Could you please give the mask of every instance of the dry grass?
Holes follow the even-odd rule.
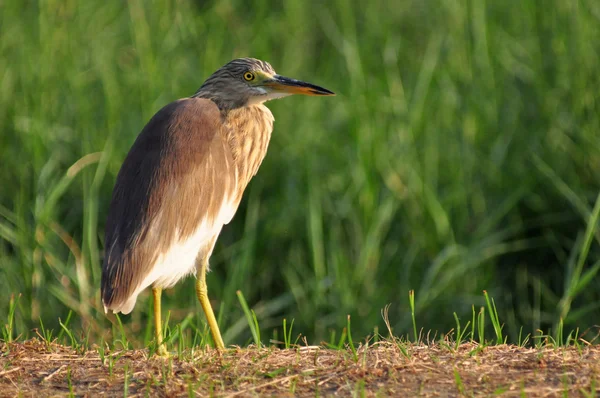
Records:
[[[162,359],[148,356],[147,349],[106,353],[104,365],[97,350],[90,350],[79,354],[72,348],[33,339],[22,343],[1,344],[0,395],[48,396],[73,394],[79,396],[208,396],[254,396],[258,395],[301,396],[357,395],[362,396],[472,396],[487,396],[497,394],[504,396],[556,396],[568,391],[569,396],[594,395],[596,379],[600,376],[600,346],[553,348],[522,348],[511,345],[488,346],[480,350],[476,344],[465,343],[455,350],[443,345],[404,345],[405,353],[395,343],[383,342],[359,349],[356,356],[349,350],[335,350],[313,346],[285,350],[276,348],[233,348],[222,354],[210,349],[185,352],[181,358]]]

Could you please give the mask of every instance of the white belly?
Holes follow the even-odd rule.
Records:
[[[177,239],[170,247],[167,252],[160,254],[152,269],[151,273],[146,277],[140,287],[142,290],[151,285],[161,288],[169,288],[176,284],[179,280],[191,274],[196,274],[196,258],[199,252],[208,244],[210,244],[213,238],[220,233],[223,224],[209,228],[203,223],[193,234],[186,239],[182,240]]]
[[[196,274],[196,259],[200,251],[204,249],[206,245],[211,244],[214,237],[218,235],[222,229],[223,223],[218,219],[211,225],[207,225],[206,220],[198,227],[194,233],[185,239],[181,239],[177,236],[165,252],[159,253],[150,273],[144,279],[127,301],[119,308],[115,308],[114,312],[130,313],[135,305],[138,295],[145,289],[150,286],[161,288],[168,288],[173,286],[181,279],[192,274]]]

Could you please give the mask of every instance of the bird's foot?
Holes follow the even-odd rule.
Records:
[[[168,358],[170,355],[166,348],[164,344],[160,344],[157,349],[156,354],[157,355],[160,357],[164,358]]]

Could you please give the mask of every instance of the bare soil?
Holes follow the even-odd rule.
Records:
[[[78,352],[70,347],[33,339],[22,343],[0,344],[0,396],[65,396],[71,393],[76,396],[153,396],[164,397],[187,396],[385,396],[411,397],[486,396],[492,395],[545,397],[550,396],[596,396],[595,387],[600,376],[600,346],[525,348],[509,345],[481,347],[472,343],[463,344],[456,350],[446,345],[406,345],[402,348],[389,341],[360,347],[355,356],[351,350],[336,350],[315,346],[300,347],[291,349],[234,347],[222,353],[212,349],[185,350],[179,359],[174,352],[170,358],[149,357],[148,350],[116,351],[104,354],[104,364],[97,350]]]

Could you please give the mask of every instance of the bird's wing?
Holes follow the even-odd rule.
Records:
[[[207,236],[199,239],[210,239],[211,226],[221,228],[224,223],[231,219],[237,207],[234,199],[237,181],[235,166],[223,129],[220,111],[211,100],[197,98],[188,98],[171,103],[159,111],[143,129],[126,158],[117,177],[106,227],[105,246],[106,250],[102,273],[102,298],[106,308],[118,308],[132,295],[145,276],[149,274],[158,257],[167,251],[175,243],[199,232],[197,227],[204,224]]]

